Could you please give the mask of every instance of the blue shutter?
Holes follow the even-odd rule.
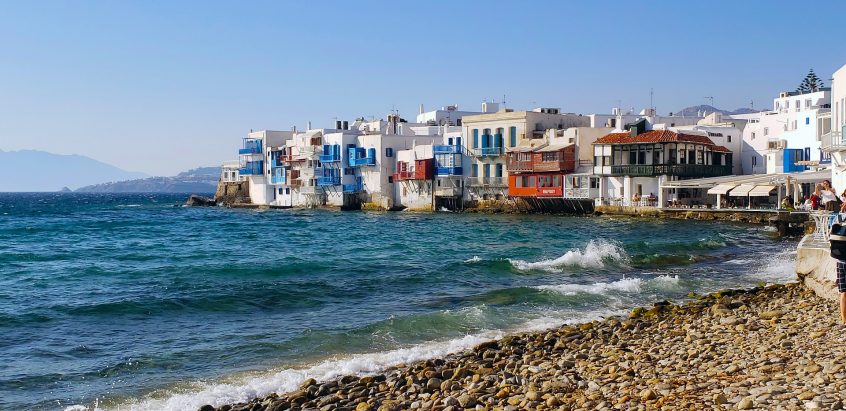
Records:
[[[502,177],[503,175],[503,165],[501,164],[496,164],[496,177]]]
[[[517,144],[517,138],[516,127],[511,126],[509,130],[510,136],[510,147],[515,147]]]
[[[478,129],[474,129],[473,132],[473,148],[478,148],[479,146],[479,131]]]

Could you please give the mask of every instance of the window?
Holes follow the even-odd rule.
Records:
[[[810,123],[810,118],[808,117],[806,117],[805,122],[806,125],[809,125]]]
[[[495,168],[496,176],[497,177],[503,177],[503,164],[496,164],[496,170]]]
[[[523,187],[523,178],[520,176],[516,176],[514,182],[515,180],[515,185],[518,189],[519,188]]]
[[[510,147],[516,147],[517,143],[517,136],[516,127],[513,126],[509,128],[509,133]]]
[[[752,161],[752,165],[753,167],[757,166],[757,160],[756,156],[752,155],[751,159]]]
[[[386,148],[385,151],[385,156],[388,157],[392,157],[393,155],[393,148]]]
[[[727,142],[730,143],[731,143],[731,137],[732,139],[731,135],[727,135]]]
[[[478,164],[472,164],[471,167],[471,177],[478,177]]]
[[[388,176],[388,183],[394,183],[394,181],[393,176]]]
[[[589,180],[591,190],[592,189],[598,189],[599,187],[599,179],[597,178],[591,177]]]
[[[766,128],[765,126],[764,131],[764,136],[767,136],[769,131],[767,126]]]
[[[477,129],[473,129],[473,148],[478,148],[479,146],[479,130]]]
[[[753,132],[751,134],[751,139],[754,140],[756,136],[756,134],[757,133]]]
[[[451,137],[449,138],[448,139],[448,145],[451,145],[449,146],[453,145],[453,138]]]
[[[491,174],[490,164],[484,164],[484,173],[483,177],[489,177],[493,176]]]
[[[344,168],[344,175],[354,175],[355,173],[354,169],[352,168],[346,167],[348,168]]]

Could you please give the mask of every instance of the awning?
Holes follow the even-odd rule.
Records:
[[[753,188],[748,194],[750,196],[765,197],[769,197],[770,193],[776,187],[773,185],[758,185]]]
[[[753,185],[741,184],[741,185],[731,190],[729,196],[738,197],[746,197],[748,194],[754,187]]]
[[[560,145],[551,145],[538,149],[537,152],[552,152],[559,151],[573,144],[562,144]]]
[[[734,184],[719,184],[707,190],[707,194],[718,195],[725,195],[731,190],[736,187]]]

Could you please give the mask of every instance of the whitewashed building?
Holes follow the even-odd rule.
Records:
[[[832,184],[838,190],[843,190],[846,186],[846,142],[843,138],[846,132],[846,65],[845,65],[833,73],[831,85],[831,109],[829,113],[829,128],[820,130],[823,134],[821,144],[824,151],[831,156],[832,176]]]
[[[797,162],[824,164],[830,162],[830,156],[822,150],[821,137],[830,126],[830,115],[831,89],[824,88],[819,91],[801,94],[794,92],[781,92],[779,96],[773,100],[772,110],[740,115],[731,115],[735,119],[747,120],[747,124],[743,130],[742,174],[766,174],[804,171],[808,167]]]

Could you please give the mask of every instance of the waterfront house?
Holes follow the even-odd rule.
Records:
[[[825,153],[830,155],[832,170],[832,183],[836,190],[841,191],[846,189],[846,140],[843,139],[846,134],[846,64],[833,73],[831,84],[831,109],[829,113],[829,128],[822,130],[823,133],[821,145]]]
[[[250,199],[253,204],[269,204],[275,200],[276,193],[269,183],[272,171],[270,165],[271,147],[278,147],[285,144],[285,141],[293,137],[293,132],[283,131],[264,130],[250,132],[247,137],[242,140],[242,147],[239,151],[239,176],[247,180],[250,195]]]
[[[465,185],[470,201],[504,199],[508,194],[508,174],[505,155],[508,150],[520,146],[529,146],[534,142],[542,140],[547,129],[561,129],[589,125],[590,121],[589,117],[568,113],[563,115],[558,108],[540,108],[530,111],[514,111],[510,109],[501,109],[494,103],[484,103],[482,110],[485,114],[463,116],[464,146],[466,151],[471,157],[469,170],[465,170]]]
[[[782,92],[773,101],[772,109],[749,114],[731,115],[733,119],[744,120],[748,122],[743,130],[742,169],[739,173],[748,174],[800,172],[806,170],[809,165],[827,165],[830,161],[830,154],[823,150],[821,145],[822,135],[831,130],[831,88],[821,88],[820,90],[808,93]]]
[[[600,198],[599,203],[608,203],[622,205],[653,205],[662,204],[666,201],[662,188],[664,182],[682,179],[721,176],[733,174],[733,153],[728,148],[715,144],[708,136],[706,132],[693,130],[687,131],[676,131],[665,129],[647,130],[647,119],[642,119],[629,126],[629,131],[611,133],[594,141],[594,174],[601,177],[599,183]],[[673,200],[683,200],[687,194],[683,192],[673,193]]]

